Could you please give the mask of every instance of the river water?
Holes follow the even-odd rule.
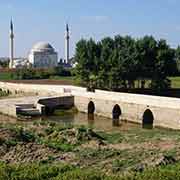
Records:
[[[31,123],[35,121],[53,121],[57,123],[63,124],[63,125],[67,124],[78,125],[83,125],[87,126],[100,130],[116,131],[123,130],[127,130],[133,128],[141,128],[141,125],[136,124],[127,122],[126,121],[116,120],[111,120],[113,119],[98,116],[86,115],[88,114],[77,112],[79,113],[66,113],[66,112],[61,115],[55,115],[40,117],[29,119],[28,120],[24,119],[23,119],[20,121],[14,118],[2,115],[0,115],[0,123],[21,123],[26,124]]]

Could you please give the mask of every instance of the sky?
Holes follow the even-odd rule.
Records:
[[[59,54],[59,58],[64,58],[64,53],[65,39],[64,41],[65,25],[68,21],[70,28],[70,55],[74,56],[76,43],[82,38],[92,38],[97,41],[105,37],[110,36],[112,37],[118,34],[121,35],[130,35],[135,38],[139,38],[145,35],[152,35],[157,39],[166,39],[169,44],[173,47],[175,47],[180,44],[180,0],[0,0],[0,57],[4,57],[9,55],[9,37],[10,19],[13,19],[15,35],[15,57],[26,57],[33,45],[40,41],[49,42]]]

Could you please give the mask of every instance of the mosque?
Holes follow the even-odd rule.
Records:
[[[29,55],[28,58],[30,65],[35,68],[47,68],[56,67],[58,64],[58,56],[57,52],[55,52],[54,48],[48,43],[42,42],[38,42],[40,43],[35,44],[31,50]]]
[[[10,28],[10,58],[9,67],[10,69],[17,68],[29,67],[38,68],[50,68],[57,67],[58,65],[58,54],[51,44],[47,42],[39,42],[34,45],[30,51],[27,58],[14,58],[14,32],[13,23],[11,19]],[[70,40],[69,32],[69,28],[67,23],[66,27],[65,40],[65,59],[63,63],[65,65],[69,64],[70,63],[69,54],[69,38]]]

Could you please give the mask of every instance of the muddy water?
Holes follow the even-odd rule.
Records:
[[[75,114],[65,114],[62,116],[51,116],[47,118],[50,120],[55,121],[61,123],[66,123],[78,125],[87,125],[94,128],[98,129],[107,130],[117,130],[121,129],[122,130],[126,130],[133,127],[141,127],[141,125],[139,125],[123,121],[119,120],[120,121],[115,120],[113,121],[112,119],[103,117],[95,116],[88,116],[87,114],[83,113],[77,113]]]
[[[113,120],[109,118],[102,117],[96,116],[89,116],[88,118],[88,115],[84,113],[65,113],[62,115],[56,115],[34,118],[30,120],[24,120],[26,119],[20,121],[14,118],[8,117],[9,116],[0,115],[0,123],[7,123],[5,122],[14,123],[20,123],[26,124],[31,123],[35,121],[54,121],[58,123],[63,124],[84,125],[92,127],[96,129],[103,130],[114,131],[123,130],[127,130],[133,127],[136,128],[141,128],[141,125],[139,125],[127,122],[120,120]]]

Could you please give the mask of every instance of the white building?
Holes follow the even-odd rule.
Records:
[[[52,46],[48,43],[42,42],[38,42],[40,43],[35,44],[31,50],[28,58],[29,62],[32,66],[32,67],[37,68],[47,68],[56,67],[58,64],[58,55],[57,53]]]
[[[29,59],[23,58],[14,58],[13,63],[13,64],[12,68],[17,69],[26,68],[24,67],[29,67],[30,66],[28,60]]]

